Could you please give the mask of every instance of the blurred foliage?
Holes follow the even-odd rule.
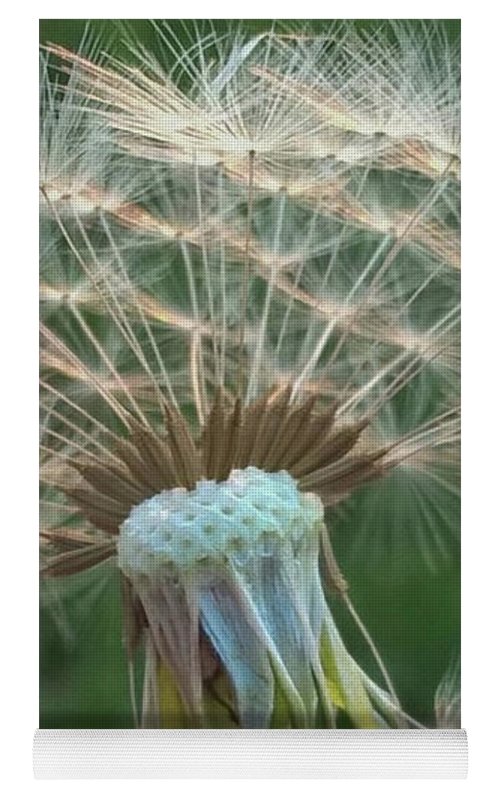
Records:
[[[86,32],[90,32],[93,39],[97,39],[103,43],[103,49],[126,59],[129,51],[122,38],[125,30],[153,52],[157,51],[158,41],[148,20],[115,20],[44,19],[40,21],[40,44],[52,43],[64,46],[70,49],[77,50]],[[291,28],[307,28],[315,32],[322,32],[331,24],[331,20],[314,19],[310,20],[278,20],[251,19],[247,20],[238,20],[244,30],[250,34],[257,34],[272,28],[287,31]],[[387,20],[375,19],[360,19],[355,21],[357,27],[368,34],[376,31]],[[460,20],[442,20],[450,40],[458,39],[460,35]],[[180,20],[170,20],[177,33],[180,43],[187,39]],[[227,20],[214,20],[210,22],[216,31],[224,32],[227,27]],[[207,20],[199,20],[203,23]]]
[[[430,726],[434,725],[433,700],[436,688],[460,642],[460,568],[458,543],[451,547],[451,552],[430,568],[417,552],[410,532],[412,513],[417,505],[398,503],[402,496],[394,476],[385,484],[381,498],[384,508],[370,515],[366,532],[358,533],[360,522],[367,522],[363,509],[363,491],[352,499],[348,509],[330,518],[334,550],[350,587],[351,598],[381,653],[405,709],[417,719]],[[116,572],[108,566],[110,574],[102,579],[102,567],[98,570],[41,586],[40,646],[40,728],[132,727],[126,658],[122,648],[119,582]],[[157,46],[150,26],[146,20],[40,20],[41,44],[51,42],[77,49],[87,28],[106,50],[126,58],[126,49],[121,39],[124,26],[149,48]],[[332,595],[332,610],[347,647],[364,668],[378,681],[380,676],[364,640],[341,604]],[[270,20],[245,20],[244,27],[251,33],[270,28]],[[458,500],[448,500],[440,509],[452,512],[454,525],[459,528]],[[446,23],[449,37],[459,37],[460,22],[449,19]],[[359,20],[357,24],[367,31],[375,30],[380,20]],[[397,543],[387,519],[393,507],[396,518]],[[313,20],[307,24],[320,31],[329,21]],[[369,540],[370,534],[380,539],[376,548]],[[215,27],[224,27],[224,21],[215,21]],[[358,548],[353,554],[354,535]],[[366,551],[358,547],[366,541]]]

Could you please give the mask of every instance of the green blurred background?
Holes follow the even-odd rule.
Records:
[[[363,548],[363,536],[358,533],[359,526],[367,523],[363,503],[366,493],[357,494],[346,512],[330,522],[335,553],[350,586],[351,598],[367,626],[390,672],[403,705],[408,712],[427,725],[433,726],[433,694],[460,643],[460,571],[458,542],[450,542],[447,556],[430,568],[419,553],[411,534],[413,503],[403,504],[396,476],[385,483],[369,487],[384,488],[379,500],[385,508],[372,513],[368,531],[381,540],[375,552],[373,543]],[[62,582],[43,584],[41,590],[40,636],[40,728],[132,727],[126,662],[121,643],[120,596],[116,572],[108,566],[105,577],[100,570]],[[40,42],[61,44],[77,50],[88,24],[93,35],[98,34],[106,50],[127,58],[127,51],[121,40],[122,20],[41,20]],[[332,609],[348,647],[366,670],[380,680],[366,644],[341,605],[332,598]],[[151,28],[146,20],[129,20],[124,23],[147,46],[154,49],[156,44]],[[459,504],[451,497],[440,504],[448,525],[459,527]],[[385,519],[393,504],[398,521],[397,544],[390,538]],[[250,32],[259,32],[270,27],[270,20],[246,20],[243,25]],[[444,23],[451,40],[459,36],[459,21],[451,20]],[[381,20],[360,20],[356,23],[365,30],[375,30]],[[306,22],[316,30],[323,30],[329,21],[314,20]],[[216,26],[224,27],[224,21],[215,21]]]

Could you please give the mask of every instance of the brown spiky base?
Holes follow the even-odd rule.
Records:
[[[347,424],[336,421],[336,403],[332,401],[326,408],[315,410],[317,398],[312,396],[297,403],[291,403],[291,387],[274,387],[250,405],[243,406],[240,400],[229,400],[220,390],[216,393],[204,427],[196,440],[183,415],[165,400],[164,405],[165,427],[157,432],[145,427],[135,419],[129,418],[130,436],[118,441],[109,457],[99,461],[80,457],[69,462],[80,475],[78,483],[60,487],[91,525],[109,536],[117,536],[132,507],[162,491],[177,487],[191,490],[200,479],[224,481],[233,469],[253,466],[268,472],[286,471],[297,480],[300,489],[318,494],[325,506],[336,504],[358,486],[384,472],[382,460],[387,451],[385,447],[369,452],[356,453],[355,447],[368,421]],[[45,574],[54,576],[72,573],[89,568],[114,554],[114,542],[85,537],[78,533],[61,537],[56,532],[47,537],[60,551],[43,565]]]

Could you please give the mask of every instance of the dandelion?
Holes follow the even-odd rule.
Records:
[[[412,26],[397,22],[366,37],[344,22],[319,35],[278,28],[252,37],[231,25],[222,33],[192,23],[190,43],[181,45],[174,24],[154,23],[158,54],[129,39],[129,61],[101,56],[85,42],[77,54],[52,44],[47,48],[67,79],[62,91],[53,87],[44,55],[41,194],[42,571],[46,580],[117,566],[120,575],[125,649],[130,669],[130,695],[136,723],[146,726],[274,727],[399,727],[419,724],[402,709],[386,666],[356,611],[334,554],[330,533],[360,491],[366,498],[361,532],[366,530],[383,481],[395,478],[413,503],[415,546],[432,568],[438,555],[447,556],[454,531],[445,515],[435,528],[441,492],[456,494],[458,426],[458,101],[456,56],[438,24]],[[376,684],[347,649],[329,605],[332,592],[354,620],[378,667]],[[141,652],[145,656],[139,710],[135,667]]]

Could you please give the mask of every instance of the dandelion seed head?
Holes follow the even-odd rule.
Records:
[[[210,25],[185,25],[182,45],[173,24],[152,22],[160,48],[154,55],[138,42],[126,41],[131,60],[51,48],[67,77],[64,92],[47,83],[42,110],[42,493],[53,517],[43,515],[43,573],[54,577],[92,569],[111,557],[117,563],[123,587],[126,645],[130,658],[140,641],[146,648],[143,724],[157,724],[160,671],[170,671],[191,725],[204,722],[208,680],[222,671],[230,682],[229,719],[248,728],[271,725],[276,690],[285,693],[284,727],[314,725],[321,704],[327,724],[336,724],[328,686],[340,676],[335,703],[359,728],[394,722],[394,704],[363,675],[345,650],[325,601],[318,548],[329,549],[326,527],[345,532],[364,559],[409,536],[431,569],[446,554],[454,529],[458,430],[459,192],[457,54],[433,23],[388,22],[380,31],[359,34],[352,22],[333,23],[325,35],[245,36],[235,22],[221,35]],[[333,587],[344,594],[330,549]],[[323,642],[330,650],[334,671],[323,654]]]

